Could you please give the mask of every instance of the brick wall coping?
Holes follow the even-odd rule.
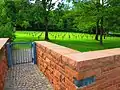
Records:
[[[0,38],[0,49],[3,47],[8,40],[10,38]]]
[[[65,52],[64,51],[68,52],[66,51],[67,49],[68,51],[69,52],[73,52],[71,53],[68,54],[68,53],[63,55],[79,62],[80,61],[82,61],[94,59],[107,57],[116,55],[120,55],[120,48],[109,49],[103,50],[94,51],[84,52],[80,52],[66,47],[55,44],[50,42],[44,41],[37,41],[35,42],[43,46],[48,48],[49,49],[53,49],[51,50],[55,51],[59,53],[60,51],[61,54]],[[74,51],[76,53],[73,53]]]
[[[53,51],[62,55],[64,55],[72,53],[81,53],[79,51],[68,48],[60,45],[55,44],[50,42],[44,41],[36,41],[36,43],[42,46],[43,46],[48,49]]]
[[[115,48],[113,49],[108,49],[104,50],[92,51],[88,52],[78,53],[69,54],[65,55],[65,56],[77,61],[77,62],[82,61],[90,60],[104,58],[105,57],[109,57],[117,55],[120,55],[120,48]]]

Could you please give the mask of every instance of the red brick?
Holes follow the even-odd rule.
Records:
[[[120,55],[116,55],[114,56],[115,62],[115,63],[120,64]]]
[[[56,65],[52,60],[50,66],[52,69],[56,68]]]
[[[61,90],[59,84],[57,84],[56,83],[55,88],[54,90]]]
[[[55,69],[52,69],[49,65],[48,68],[49,72],[50,70],[50,74],[53,74],[54,70]]]
[[[56,77],[60,82],[61,73],[57,70],[54,69],[54,77]]]
[[[110,87],[103,89],[106,90],[119,90],[120,88],[116,88],[116,86],[110,86]]]
[[[46,58],[45,60],[48,66],[49,65],[50,67],[50,61],[51,63],[50,59]]]
[[[65,83],[65,75],[61,74],[60,78],[60,82],[63,83]]]
[[[97,85],[99,84],[95,84],[99,87],[96,87],[100,89],[98,90],[103,90],[112,86],[112,85],[116,85],[120,83],[120,75],[119,77],[113,78],[110,79],[106,81],[101,83],[102,84]]]
[[[67,78],[65,78],[65,82],[68,89],[69,90],[76,90],[76,86]]]
[[[107,65],[103,67],[101,67],[101,73],[103,74],[108,73],[118,68],[119,66],[120,68],[120,65],[113,64],[111,65]]]
[[[0,59],[0,90],[3,90],[5,79],[8,67],[7,64],[6,57],[4,56],[3,56],[1,61]]]
[[[68,58],[64,56],[62,56],[62,61],[61,61],[64,65],[68,65]]]
[[[46,53],[46,57],[52,61],[54,60],[52,60],[53,58],[50,54]]]
[[[49,80],[52,85],[53,83],[53,81],[54,77],[51,73],[49,76]]]
[[[55,63],[59,63],[61,59],[61,55],[53,51],[51,51],[51,56],[55,59]]]
[[[83,71],[79,72],[79,76],[84,76],[79,79],[90,77],[93,76],[100,76],[101,74],[101,68],[95,68],[97,69],[92,69],[87,71]]]
[[[64,84],[62,83],[59,84],[60,90],[66,90],[66,88]]]
[[[118,85],[114,85],[115,88],[116,86],[116,90],[120,90],[120,83],[116,84]],[[113,87],[114,86],[112,86],[112,87]],[[112,90],[112,89],[111,88],[111,90]],[[114,90],[115,90],[115,89],[114,88]]]
[[[64,75],[65,75],[65,68],[60,67],[62,66],[56,65],[55,69],[57,70]]]
[[[47,68],[48,67],[47,63],[44,62],[43,64],[44,68]]]
[[[72,70],[69,66],[65,66],[65,73],[68,78],[72,81],[73,81],[73,78],[79,79],[77,80],[83,79],[84,76],[78,72],[74,70]]]
[[[4,85],[1,81],[0,84],[0,90],[4,90]]]

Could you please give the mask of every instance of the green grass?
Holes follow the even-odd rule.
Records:
[[[31,43],[21,44],[17,43],[19,44],[14,44],[12,45],[12,49],[16,50],[19,49],[30,49],[32,47]]]
[[[51,32],[49,33],[49,37],[51,41],[51,42],[64,46],[77,50],[78,50],[82,52],[97,50],[107,49],[114,48],[120,48],[120,38],[116,37],[106,37],[106,38],[104,41],[103,39],[104,45],[102,46],[99,45],[99,41],[94,40],[95,35],[91,34],[92,35],[88,34],[76,33],[60,32]],[[16,34],[16,40],[15,38],[14,42],[28,42],[37,41],[44,40],[44,32],[36,32],[30,31],[32,32],[23,31],[25,32],[17,31]]]

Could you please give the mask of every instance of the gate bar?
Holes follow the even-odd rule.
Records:
[[[14,43],[10,43],[13,44],[31,44],[31,42],[12,42]]]
[[[33,60],[34,64],[37,64],[36,57],[36,43],[34,42],[32,42],[33,54]]]
[[[5,44],[7,45],[7,53],[8,65],[9,69],[12,65],[12,59],[11,55],[12,57],[11,45],[10,43]]]

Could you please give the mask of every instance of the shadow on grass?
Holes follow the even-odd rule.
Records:
[[[71,41],[66,40],[62,41],[64,40],[52,40],[51,42],[64,46],[77,50],[81,52],[91,51],[98,50],[106,49],[115,48],[120,48],[120,41],[114,40],[106,40],[105,39],[104,44],[102,47],[99,43],[99,41],[92,40],[78,41],[73,40],[75,41],[73,41],[69,40]]]

